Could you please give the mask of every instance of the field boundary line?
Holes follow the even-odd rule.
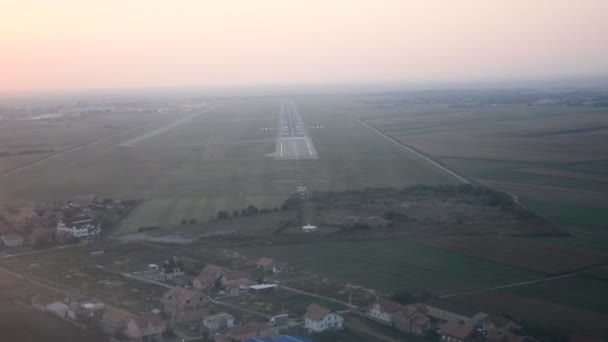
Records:
[[[309,296],[326,300],[334,302],[345,306],[351,309],[359,308],[357,306],[343,301],[341,300],[330,297],[325,296],[316,294],[286,286],[282,284],[279,284],[279,287],[292,292]]]
[[[456,178],[462,182],[466,184],[471,184],[472,182],[436,161],[430,157],[421,153],[418,151],[406,145],[392,137],[380,131],[370,124],[358,118],[351,116],[351,118],[358,122],[369,129],[370,129],[379,135],[390,141],[394,144],[408,151],[425,160],[440,169]]]
[[[120,134],[127,132],[135,128],[131,127],[117,132],[115,132],[88,143],[78,145],[58,152],[24,165],[19,166],[15,168],[8,170],[0,174],[0,179],[34,166],[62,155],[82,149],[96,144]]]
[[[522,286],[530,285],[538,283],[547,282],[567,278],[573,277],[593,270],[605,267],[608,265],[608,263],[588,267],[560,275],[550,276],[538,279],[523,281],[512,283],[502,285],[494,286],[472,290],[467,290],[461,291],[440,295],[437,297],[442,298],[447,298],[470,294],[490,291]]]
[[[176,120],[166,125],[160,127],[156,129],[135,137],[119,144],[119,146],[123,146],[130,147],[140,142],[171,129],[176,127],[193,118],[197,117],[201,115],[217,108],[220,104],[213,104],[205,108],[198,112]]]

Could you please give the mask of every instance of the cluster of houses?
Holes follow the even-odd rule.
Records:
[[[441,342],[524,342],[528,338],[514,334],[512,330],[517,326],[510,320],[501,316],[477,311],[461,304],[439,299],[432,299],[424,303],[404,305],[384,298],[379,297],[366,308],[365,315],[374,320],[392,327],[406,333],[423,336],[432,331],[439,332]]]
[[[101,221],[118,222],[133,206],[135,201],[124,201],[98,197],[91,195],[64,202],[32,203],[25,204],[18,207],[0,207],[0,240],[5,247],[17,247],[28,243],[34,246],[44,245],[67,239],[75,239],[79,240],[95,238],[101,234]]]

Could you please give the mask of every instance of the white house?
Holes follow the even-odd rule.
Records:
[[[398,312],[401,307],[402,306],[398,303],[385,299],[381,297],[377,297],[374,302],[370,304],[367,311],[367,315],[371,318],[385,324],[393,326],[393,315]]]
[[[213,315],[206,316],[203,320],[203,326],[211,332],[216,332],[221,330],[230,328],[234,327],[234,317],[228,313],[223,312]]]
[[[84,218],[68,223],[64,222],[63,220],[58,223],[57,228],[57,233],[67,234],[73,236],[77,238],[83,238],[95,236],[100,234],[101,228],[99,224],[95,223],[92,219],[88,218]]]
[[[21,235],[14,233],[6,233],[1,236],[1,239],[4,244],[8,247],[12,247],[21,246],[23,243],[23,238]]]
[[[153,314],[147,314],[145,315],[133,318],[127,323],[126,330],[126,336],[132,340],[141,341],[149,341],[162,340],[162,335],[166,328],[165,324],[161,320],[160,316]]]
[[[316,304],[312,304],[307,307],[306,312],[304,316],[305,320],[305,325],[306,329],[312,332],[322,332],[327,330],[342,329],[343,317],[327,308],[320,306]]]

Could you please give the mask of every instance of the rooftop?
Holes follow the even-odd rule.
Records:
[[[474,326],[454,321],[448,321],[441,325],[439,329],[441,334],[461,339],[465,339],[472,334],[474,330]]]
[[[330,313],[331,313],[331,310],[329,309],[313,303],[308,306],[304,315],[304,318],[309,319],[314,321],[318,321],[321,320]]]
[[[472,308],[468,306],[462,304],[440,299],[433,298],[426,302],[426,306],[446,311],[468,317],[472,317],[476,315],[479,311]]]

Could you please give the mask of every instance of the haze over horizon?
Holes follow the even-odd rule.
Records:
[[[430,81],[442,82],[490,79],[534,79],[564,75],[591,75],[608,73],[608,0],[568,1],[563,0],[511,1],[466,0],[451,2],[437,0],[415,1],[381,0],[331,1],[235,1],[229,2],[181,1],[177,4],[163,1],[87,1],[67,0],[45,1],[26,0],[0,3],[0,92],[33,91],[55,91],[106,88],[218,86],[246,84]]]

